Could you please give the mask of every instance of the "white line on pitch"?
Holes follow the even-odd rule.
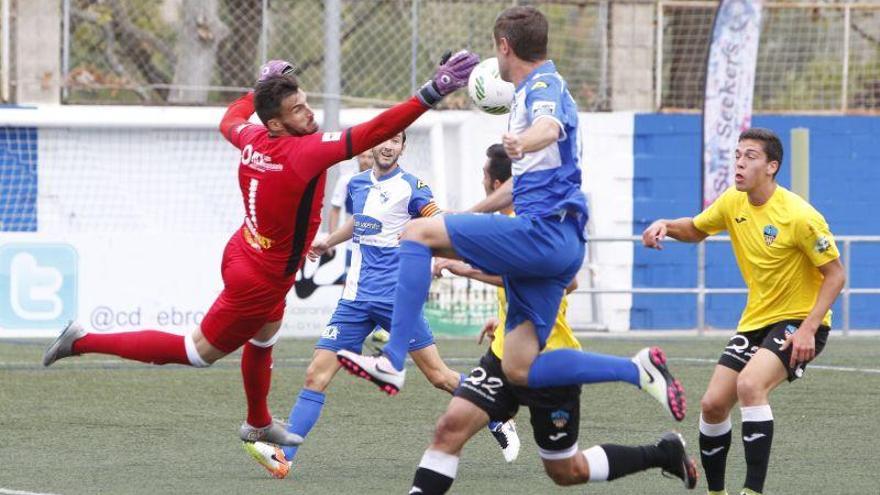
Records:
[[[4,488],[0,488],[0,495],[55,495],[50,493],[36,492],[24,491],[8,489]]]
[[[129,361],[128,360],[95,360],[83,361],[84,366],[107,365],[113,368],[123,369],[132,368],[139,364],[143,367],[151,367],[146,364]],[[880,369],[838,366],[815,364],[809,364],[810,369],[817,369],[835,371],[875,374],[880,374]],[[462,365],[475,364],[479,361],[479,356],[475,357],[443,357],[444,361],[449,364],[458,364]],[[32,367],[39,370],[38,363],[29,361],[7,362],[0,361],[0,372],[5,367]],[[668,357],[673,361],[700,363],[712,364],[717,363],[717,359],[678,357]],[[302,357],[298,358],[283,358],[275,359],[275,363],[298,364],[307,364],[311,363],[311,357]],[[240,359],[227,359],[217,362],[221,365],[241,362]],[[412,360],[408,358],[407,363],[412,365]],[[75,370],[74,367],[64,369]]]

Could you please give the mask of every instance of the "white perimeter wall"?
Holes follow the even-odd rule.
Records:
[[[185,332],[195,327],[223,286],[218,269],[224,244],[241,219],[234,150],[215,130],[223,109],[159,109],[54,107],[31,110],[0,110],[0,125],[38,125],[38,210],[40,231],[36,233],[2,233],[0,246],[0,278],[0,298],[16,293],[17,311],[25,300],[27,319],[0,302],[0,337],[53,336],[66,318],[74,317],[86,325],[109,331],[151,328]],[[481,179],[486,147],[499,140],[506,127],[506,118],[470,112],[434,112],[422,117],[410,130],[403,165],[426,180],[447,210],[462,210],[483,197]],[[584,189],[591,201],[591,236],[631,235],[633,158],[632,153],[633,115],[629,113],[580,114],[584,152]],[[291,291],[283,330],[286,335],[315,336],[323,330],[342,289],[329,284],[342,272],[341,257],[324,266],[308,265],[304,273],[318,288],[303,299]],[[616,331],[628,329],[631,298],[627,295],[592,295],[574,293],[569,316],[575,328],[598,327]],[[597,244],[593,245],[593,278],[585,267],[580,276],[580,287],[589,287],[594,279],[603,287],[626,288],[631,287],[632,244]],[[52,265],[57,261],[31,249],[48,243],[72,246],[77,255],[73,276],[54,277],[72,268]],[[342,116],[343,125],[352,125],[376,114],[376,110],[346,110]],[[75,280],[75,291],[60,290],[58,300],[51,289],[61,280]],[[21,252],[35,252],[36,265],[22,262]],[[108,129],[94,122],[112,121]]]

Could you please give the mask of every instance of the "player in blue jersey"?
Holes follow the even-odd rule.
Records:
[[[316,424],[325,401],[325,391],[340,367],[335,353],[343,349],[360,354],[365,339],[376,326],[390,327],[398,267],[399,236],[410,219],[436,216],[440,211],[427,184],[399,167],[398,159],[405,147],[406,133],[401,133],[372,149],[375,162],[372,169],[352,176],[347,189],[354,214],[326,239],[313,243],[309,255],[313,260],[334,246],[352,238],[352,263],[341,298],[335,311],[317,344],[306,374],[304,385],[290,413],[288,430],[304,438]],[[448,367],[441,359],[426,320],[420,313],[415,328],[409,335],[407,350],[415,363],[435,387],[453,393],[464,377]],[[276,478],[286,477],[298,448],[279,448],[269,443],[245,443],[245,449]],[[509,463],[518,455],[519,443],[513,421],[490,424],[490,428]]]
[[[502,144],[512,160],[513,177],[472,210],[482,212],[496,211],[513,204],[516,216],[476,214],[460,214],[414,220],[405,227],[400,248],[400,265],[390,339],[381,356],[363,356],[348,350],[338,352],[339,361],[351,372],[372,381],[385,391],[397,391],[404,384],[406,345],[418,328],[421,309],[430,287],[432,255],[461,259],[484,272],[502,276],[508,300],[504,347],[503,371],[511,384],[536,388],[623,380],[643,388],[656,398],[677,421],[683,420],[685,413],[684,389],[669,373],[662,350],[656,347],[632,360],[591,354],[574,349],[559,349],[541,353],[554,323],[564,291],[581,267],[585,252],[585,227],[588,216],[586,200],[581,190],[580,153],[577,106],[553,62],[547,59],[548,22],[542,13],[531,6],[517,6],[504,10],[495,21],[494,38],[501,78],[515,84],[516,92]]]

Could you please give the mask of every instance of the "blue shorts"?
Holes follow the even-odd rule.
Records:
[[[315,346],[316,349],[326,349],[334,352],[345,349],[357,353],[361,353],[364,341],[377,326],[390,330],[393,304],[389,302],[365,301],[353,301],[341,299],[330,321]],[[413,329],[408,351],[412,352],[432,345],[434,340],[426,319],[422,316],[417,327]]]
[[[454,250],[467,262],[485,272],[502,276],[508,300],[506,327],[508,331],[525,321],[531,321],[535,326],[541,348],[543,348],[556,320],[559,306],[565,291],[580,269],[585,255],[585,243],[580,239],[577,221],[569,217],[562,220],[558,217],[538,218],[527,216],[512,217],[494,214],[447,214],[443,219]]]

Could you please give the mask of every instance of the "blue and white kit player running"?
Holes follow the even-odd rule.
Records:
[[[379,384],[394,383],[398,389],[403,385],[406,344],[418,332],[420,315],[431,281],[431,255],[461,259],[487,273],[501,275],[509,298],[505,333],[503,371],[512,384],[534,388],[614,381],[625,381],[639,386],[655,397],[676,420],[683,421],[686,407],[683,388],[669,373],[662,350],[655,347],[639,353],[632,360],[565,349],[542,352],[556,316],[564,291],[581,267],[585,252],[585,228],[588,217],[586,198],[582,192],[577,107],[554,63],[546,58],[546,37],[543,50],[534,42],[515,47],[496,31],[495,40],[501,78],[515,84],[516,92],[502,144],[513,161],[513,178],[473,209],[478,212],[496,211],[513,203],[516,216],[463,213],[414,220],[407,225],[401,238],[400,265],[390,339],[381,356],[362,356],[347,350],[338,353],[340,362],[352,372]]]
[[[326,399],[325,392],[340,366],[336,358],[336,351],[360,353],[365,340],[376,326],[390,329],[398,268],[399,237],[405,225],[412,219],[437,215],[440,211],[433,199],[430,188],[423,181],[399,168],[398,159],[405,148],[406,133],[401,133],[372,149],[375,160],[372,169],[354,175],[349,182],[348,196],[353,208],[353,214],[346,223],[323,240],[313,243],[309,257],[315,259],[332,247],[351,238],[353,249],[352,262],[342,296],[333,315],[316,345],[312,360],[306,371],[305,383],[290,413],[288,431],[295,431],[305,439],[318,420]],[[464,376],[446,366],[440,356],[427,322],[420,313],[410,333],[406,349],[418,367],[436,388],[453,393]],[[258,442],[245,444],[245,449],[276,478],[285,478],[299,448],[279,448],[272,445]],[[517,456],[520,444],[513,421],[488,425],[500,445],[506,460],[511,463]],[[381,384],[390,393],[397,391],[393,382]]]

